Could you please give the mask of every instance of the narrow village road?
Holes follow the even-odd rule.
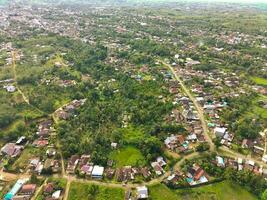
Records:
[[[191,93],[187,88],[180,77],[179,76],[171,65],[166,63],[162,61],[159,61],[170,70],[172,70],[171,71],[175,78],[179,83],[181,85],[182,89],[184,92],[189,98],[193,103],[195,107],[202,126],[204,135],[207,142],[208,142],[210,146],[210,150],[213,151],[215,150],[215,146],[209,134],[209,132],[206,121],[205,120],[204,113],[202,108]]]
[[[42,185],[41,185],[35,193],[33,197],[30,199],[33,200],[37,199],[38,195],[39,195],[46,184],[47,182],[47,178],[46,178]]]
[[[16,64],[16,52],[14,51],[11,52],[12,56],[12,63],[13,75],[16,86],[16,88],[20,94],[21,94],[24,101],[29,105],[30,105],[29,100],[26,96],[21,90],[18,86],[17,79]]]
[[[267,153],[267,129],[266,129],[262,132],[264,133],[265,141],[264,155],[266,155]]]
[[[217,151],[213,142],[209,134],[209,132],[205,118],[203,110],[199,104],[191,93],[187,88],[177,73],[171,65],[166,63],[162,61],[160,61],[164,66],[168,67],[168,68],[173,74],[175,78],[180,84],[182,88],[187,95],[193,103],[198,113],[199,118],[201,122],[202,127],[204,132],[204,135],[207,141],[210,145],[210,151],[213,152],[217,152]],[[224,146],[223,146],[218,149],[220,150],[226,155],[230,157],[238,158],[247,159],[254,161],[256,163],[265,167],[267,167],[267,164],[262,161],[254,159],[255,158],[248,157],[242,154],[236,152]],[[187,156],[182,159],[183,160],[188,159],[188,157]],[[264,141],[267,142],[267,139]],[[188,155],[191,156],[192,154]]]
[[[176,170],[180,170],[181,169],[181,165],[183,164],[185,160],[189,160],[201,155],[199,152],[195,152],[193,153],[192,153],[183,157],[183,158],[174,165],[174,172]]]
[[[66,187],[65,189],[64,196],[63,200],[68,200],[69,193],[71,182],[71,181],[68,177]]]
[[[219,154],[224,155],[229,157],[240,158],[242,158],[244,161],[244,159],[246,160],[250,160],[255,162],[255,163],[264,167],[267,168],[267,163],[264,163],[263,161],[255,159],[249,156],[244,155],[234,151],[225,146],[223,146],[218,149],[220,150],[223,152]]]

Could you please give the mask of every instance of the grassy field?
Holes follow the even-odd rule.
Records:
[[[95,186],[91,184],[81,183],[76,182],[72,182],[70,188],[68,199],[69,200],[85,199],[104,200],[123,200],[125,191],[121,188],[115,188],[100,186]],[[94,192],[91,191],[94,190]],[[91,195],[91,199],[90,197]]]
[[[168,188],[164,185],[162,184],[160,185],[155,185],[150,187],[149,190],[149,194],[152,200],[168,199],[169,200],[179,200],[183,198],[180,197],[173,191]]]
[[[121,149],[115,151],[110,154],[110,159],[114,160],[115,162],[116,167],[120,167],[129,165],[132,166],[136,166],[137,164],[141,165],[146,163],[144,162],[146,162],[144,157],[140,151],[134,147],[128,146],[128,147]]]
[[[267,86],[267,79],[259,77],[252,77],[251,80],[253,80],[256,84],[260,85]]]
[[[256,200],[257,198],[241,187],[236,184],[226,181],[222,182],[209,185],[191,189],[179,189],[175,191],[168,188],[164,185],[155,185],[149,188],[150,190],[150,196],[152,200],[159,200],[163,199],[174,200],[187,200],[191,199],[198,200],[241,200]]]
[[[267,110],[264,108],[258,107],[260,106],[255,106],[253,109],[253,113],[257,113],[256,114],[261,116],[262,118],[267,119]]]
[[[120,130],[122,133],[124,140],[128,143],[136,143],[143,139],[144,139],[145,135],[142,129],[138,129],[131,126],[128,127]]]
[[[258,102],[260,101],[267,102],[267,97],[262,95],[260,96],[253,101],[251,107],[251,112],[245,114],[248,114],[249,116],[258,117],[256,116],[261,116],[261,118],[266,119],[267,119],[267,110],[261,106],[260,106]]]

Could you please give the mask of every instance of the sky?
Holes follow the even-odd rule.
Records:
[[[216,2],[227,2],[232,3],[236,2],[241,3],[267,3],[267,0],[184,0],[187,1],[204,2],[211,2],[209,3]],[[178,1],[180,0],[176,0]]]

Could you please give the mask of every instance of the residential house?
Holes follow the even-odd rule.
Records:
[[[12,85],[9,85],[2,87],[8,91],[6,92],[12,93],[16,91],[16,87]]]
[[[132,180],[134,180],[134,174],[133,170],[131,166],[127,166],[123,167],[117,170],[116,175],[118,181],[121,182],[126,182]]]
[[[158,176],[163,174],[164,172],[164,170],[161,165],[157,162],[152,162],[151,165],[155,172]]]
[[[208,182],[208,180],[207,176],[205,172],[199,165],[195,164],[194,163],[193,167],[191,167],[188,171],[187,176],[188,178],[186,179],[189,184],[191,185],[195,185]]]
[[[53,183],[47,183],[44,187],[43,192],[44,190],[44,193],[50,194],[54,191],[54,187]]]
[[[64,120],[68,120],[71,116],[71,114],[66,112],[67,111],[61,110],[60,110],[56,112],[56,116],[60,119]]]
[[[61,194],[61,190],[59,190],[55,191],[52,195],[52,198],[56,200],[57,199],[59,199]]]
[[[92,176],[91,174],[92,178],[101,179],[102,179],[104,171],[104,167],[96,165],[93,167]]]
[[[137,199],[147,199],[148,197],[148,188],[145,186],[141,186],[136,188],[137,192]]]
[[[214,133],[216,136],[217,137],[222,138],[226,132],[227,128],[223,127],[216,127],[215,126]]]
[[[115,169],[109,168],[108,167],[105,171],[105,174],[108,179],[112,179],[115,173]]]
[[[220,156],[216,156],[217,166],[221,167],[225,167],[225,163],[223,158]]]
[[[1,149],[1,154],[4,155],[8,156],[13,158],[16,157],[21,154],[22,151],[24,147],[20,145],[16,145],[15,143],[8,143],[3,147]]]
[[[37,187],[36,184],[27,184],[23,185],[19,193],[21,194],[28,195],[33,195]]]
[[[145,168],[141,168],[140,172],[146,180],[147,179],[151,176],[151,173],[147,167],[143,167]]]
[[[47,170],[52,170],[52,173],[57,173],[60,169],[60,165],[58,160],[54,159],[51,159],[49,158],[45,160],[44,165],[44,169]]]
[[[49,148],[48,150],[47,148],[46,154],[48,157],[52,157],[56,155],[56,150],[53,148]]]
[[[26,137],[25,136],[21,136],[16,142],[16,145],[21,145],[25,143],[26,141]]]
[[[38,139],[33,142],[33,146],[39,147],[43,147],[48,145],[48,141],[49,140],[40,138]]]
[[[81,174],[89,176],[91,176],[93,169],[93,165],[87,163],[87,164],[82,165],[80,169]]]
[[[72,174],[76,173],[75,172],[75,170],[78,164],[79,160],[79,156],[77,155],[72,155],[68,162],[67,169],[66,168],[67,173]]]

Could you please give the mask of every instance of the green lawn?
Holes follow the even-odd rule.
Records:
[[[182,199],[182,198],[178,196],[175,192],[171,190],[166,186],[162,184],[158,185],[156,185],[149,187],[149,196],[150,196],[152,200],[159,200],[163,199],[172,200],[178,200]]]
[[[129,166],[127,165],[133,166],[140,165],[144,165],[146,162],[144,157],[140,151],[136,148],[131,146],[130,146],[111,152],[110,157],[110,159],[114,160],[115,162],[116,167]]]
[[[124,189],[120,188],[115,188],[100,186],[98,186],[86,183],[72,182],[70,186],[69,197],[68,195],[68,200],[80,200],[85,199],[104,200],[123,200],[125,192]]]
[[[253,113],[258,115],[265,119],[267,119],[267,110],[264,108],[257,106],[256,105],[253,109]]]
[[[261,85],[267,86],[267,79],[259,77],[252,77],[251,80],[253,80],[256,84]]]
[[[152,200],[159,200],[163,199],[174,200],[185,200],[189,199],[200,200],[256,200],[257,198],[253,195],[244,189],[240,186],[236,184],[232,183],[228,181],[224,181],[224,182],[217,183],[210,185],[195,188],[191,189],[182,189],[172,190],[168,188],[164,185],[156,185],[152,186],[149,188],[150,196]]]

